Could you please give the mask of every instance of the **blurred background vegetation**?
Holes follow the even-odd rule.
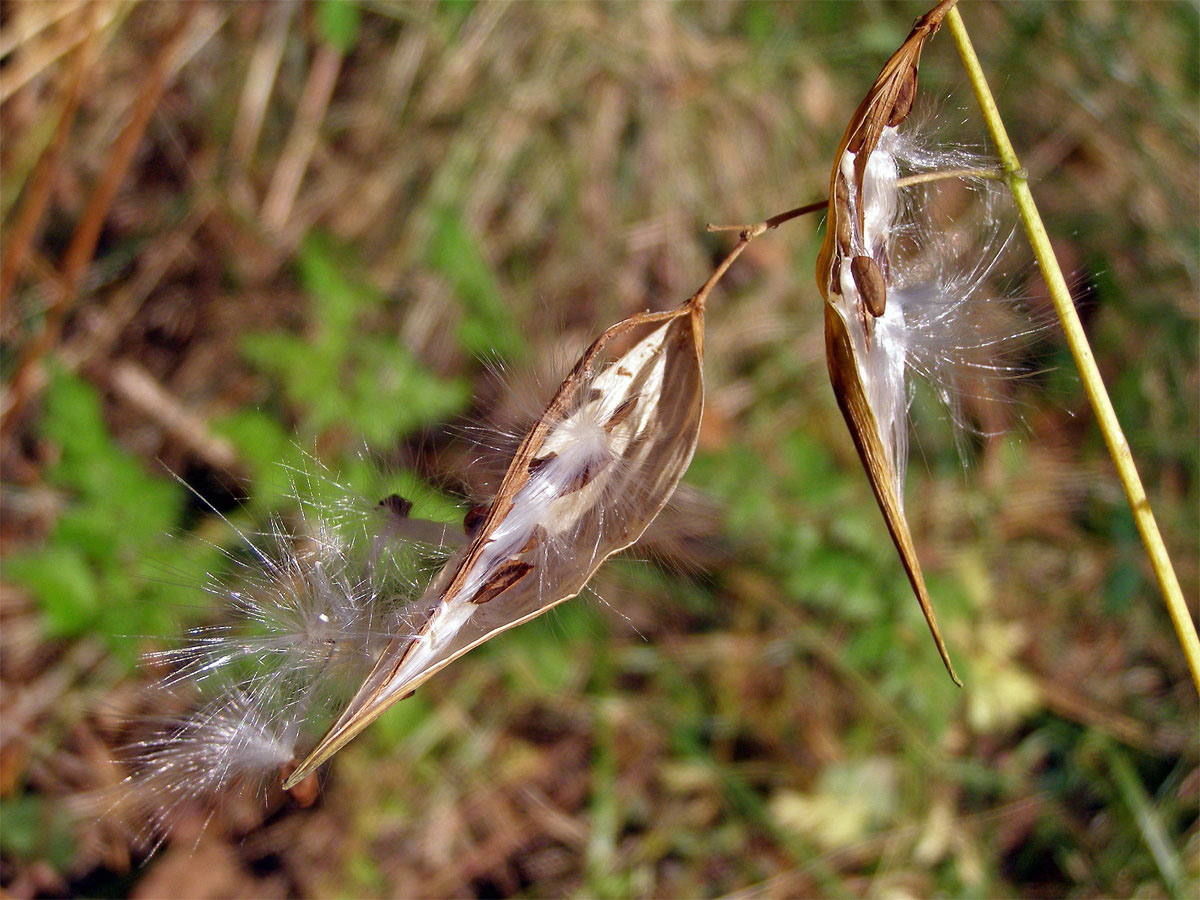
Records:
[[[833,151],[856,104],[923,6],[914,2],[661,4],[68,2],[0,5],[3,257],[3,589],[0,595],[0,883],[9,896],[1194,896],[1200,872],[1198,704],[1117,482],[1064,348],[1052,335],[1038,353],[1045,370],[1015,390],[1023,437],[967,441],[964,469],[949,425],[920,397],[907,505],[963,691],[944,676],[828,387],[813,269],[820,223],[801,219],[755,241],[710,301],[706,369],[710,392],[700,447],[680,500],[649,541],[657,553],[609,563],[583,597],[470,653],[356,741],[330,766],[318,806],[302,811],[280,795],[233,805],[200,836],[188,823],[152,860],[92,803],[122,777],[111,760],[144,693],[137,655],[211,614],[200,584],[232,537],[205,502],[247,527],[287,508],[278,463],[310,452],[372,496],[427,485],[432,512],[467,508],[478,488],[456,425],[471,417],[514,428],[528,412],[486,368],[492,360],[544,399],[563,367],[607,323],[687,298],[731,243],[703,223],[754,220],[824,195]],[[1189,600],[1197,599],[1200,17],[1194,3],[979,3],[963,9],[1066,268]],[[933,123],[980,144],[985,132],[944,35],[926,49],[921,82]]]

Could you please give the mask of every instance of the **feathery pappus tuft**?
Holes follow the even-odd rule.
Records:
[[[1006,382],[1029,373],[1026,357],[1030,344],[1049,327],[1049,318],[1032,316],[1015,294],[1005,291],[1002,278],[1014,235],[1014,209],[1006,189],[995,180],[978,174],[995,171],[995,161],[957,147],[941,152],[907,124],[883,129],[878,147],[870,154],[859,202],[865,209],[862,231],[855,230],[849,265],[838,265],[838,284],[831,286],[829,302],[847,324],[869,402],[890,461],[895,491],[903,508],[909,425],[907,416],[916,385],[913,376],[929,384],[957,427],[973,429],[963,410],[963,399],[1003,400]],[[856,154],[844,151],[838,178],[853,174]]]
[[[226,686],[212,699],[201,703],[186,689],[161,688],[154,703],[164,706],[183,704],[191,709],[174,716],[154,716],[141,722],[151,734],[125,749],[122,761],[131,772],[119,786],[120,795],[110,809],[111,814],[137,822],[135,834],[153,850],[160,846],[182,822],[191,821],[206,825],[224,804],[244,789],[262,795],[294,757],[302,721],[299,707],[272,709],[269,695],[258,687]]]
[[[307,753],[392,639],[409,632],[417,613],[412,604],[430,570],[446,559],[444,550],[401,535],[412,503],[394,493],[372,503],[310,459],[301,468],[287,470],[292,493],[300,511],[292,528],[284,518],[272,518],[264,535],[249,535],[234,528],[242,546],[238,552],[225,552],[233,570],[232,576],[209,575],[204,589],[217,600],[219,622],[193,628],[178,646],[146,654],[146,665],[163,673],[150,694],[154,710],[178,709],[171,715],[156,714],[132,723],[137,738],[121,759],[130,771],[111,810],[120,818],[137,817],[140,836],[155,848],[183,821],[207,821],[229,800],[244,790],[266,797]],[[315,782],[296,785],[291,796],[304,806],[315,800]],[[428,531],[448,530],[448,526],[422,521]]]

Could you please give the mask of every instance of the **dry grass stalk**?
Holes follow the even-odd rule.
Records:
[[[1116,468],[1129,506],[1155,574],[1178,640],[1188,665],[1195,688],[1200,694],[1200,638],[1134,461],[1130,447],[1122,429],[1043,222],[1028,186],[1028,180],[1009,138],[961,16],[954,10],[949,17],[949,25],[993,139],[999,149],[1004,164],[1006,181],[1013,195],[1071,351],[1110,455]]]
[[[94,253],[103,225],[151,117],[168,84],[171,62],[187,34],[188,26],[197,7],[188,6],[165,40],[149,69],[141,91],[133,103],[131,117],[115,141],[106,165],[84,210],[56,274],[54,298],[40,333],[27,344],[16,368],[0,414],[0,421],[6,424],[19,416],[27,404],[39,373],[41,360],[55,344]]]

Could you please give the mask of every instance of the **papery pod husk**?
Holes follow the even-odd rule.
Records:
[[[825,304],[825,327],[827,363],[834,392],[888,528],[945,667],[956,684],[960,685],[937,622],[896,486],[896,473],[882,440],[875,415],[870,406],[859,359],[847,323],[842,314],[828,299],[839,266],[851,264],[839,251],[838,233],[852,224],[863,230],[863,208],[858,204],[855,224],[842,221],[847,215],[854,215],[837,190],[843,154],[850,148],[855,154],[853,197],[862,197],[864,172],[870,155],[876,148],[885,127],[899,125],[912,108],[917,85],[917,70],[923,45],[937,30],[956,0],[945,0],[916,21],[908,37],[886,64],[852,118],[838,148],[830,178],[828,215],[825,237],[817,259],[816,280]],[[872,314],[863,310],[864,322]]]
[[[418,605],[426,608],[413,632],[395,638],[328,733],[286,779],[285,788],[298,783],[385,711],[455,659],[481,643],[577,595],[606,558],[635,543],[670,498],[695,452],[703,404],[703,299],[698,295],[672,311],[638,314],[609,327],[583,354],[518,448],[487,513],[469,545],[436,574]],[[461,596],[473,566],[513,508],[513,501],[528,481],[556,427],[598,391],[623,412],[618,426],[628,437],[618,459],[580,489],[563,511],[569,519],[572,554],[550,555],[536,537],[498,569],[471,600]],[[413,667],[423,640],[433,644],[428,632],[436,612],[457,603],[474,605],[469,618],[440,649]],[[636,338],[633,346],[600,368],[615,343]]]

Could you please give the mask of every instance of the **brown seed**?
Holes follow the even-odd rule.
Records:
[[[527,553],[540,544],[544,543],[547,539],[547,531],[540,525],[535,527],[526,543],[518,553],[523,554]]]
[[[498,568],[491,577],[482,587],[472,602],[479,604],[485,603],[507,590],[520,581],[534,568],[533,564],[515,559],[511,559]]]
[[[907,71],[900,79],[896,96],[889,119],[888,125],[894,127],[900,124],[909,114],[912,108],[915,97],[917,85],[917,69],[914,65],[909,67]]]
[[[566,495],[581,490],[593,481],[596,475],[605,469],[611,460],[606,458],[602,458],[586,463],[562,492]]]
[[[830,282],[829,287],[831,292],[840,295],[842,294],[840,279],[841,275],[841,268],[842,256],[835,256],[832,263],[830,274]]]
[[[490,504],[477,504],[469,509],[464,518],[464,530],[468,537],[474,538],[485,519],[490,509]]]
[[[849,190],[847,181],[843,172],[839,170],[835,183],[835,197],[839,204],[846,205],[849,201]]]
[[[836,181],[835,194],[835,199],[833,211],[838,250],[844,255],[850,253],[852,241],[852,219],[849,202],[849,192],[845,177],[840,172]]]
[[[300,807],[305,808],[311,807],[318,799],[320,787],[316,772],[312,772],[286,791]],[[297,762],[292,761],[282,765],[280,773],[282,781],[286,781],[297,768]]]
[[[395,493],[393,493],[379,501],[378,506],[391,515],[399,519],[407,518],[411,512],[413,506],[412,502]]]
[[[880,267],[871,257],[859,255],[851,260],[851,272],[854,282],[867,309],[875,318],[883,315],[886,303],[886,284]]]
[[[547,464],[557,457],[557,453],[552,451],[545,456],[535,458],[530,461],[528,465],[528,472],[531,477],[534,474]]]
[[[636,407],[638,402],[638,398],[636,395],[630,397],[623,401],[613,413],[603,427],[608,435],[629,416]]]

